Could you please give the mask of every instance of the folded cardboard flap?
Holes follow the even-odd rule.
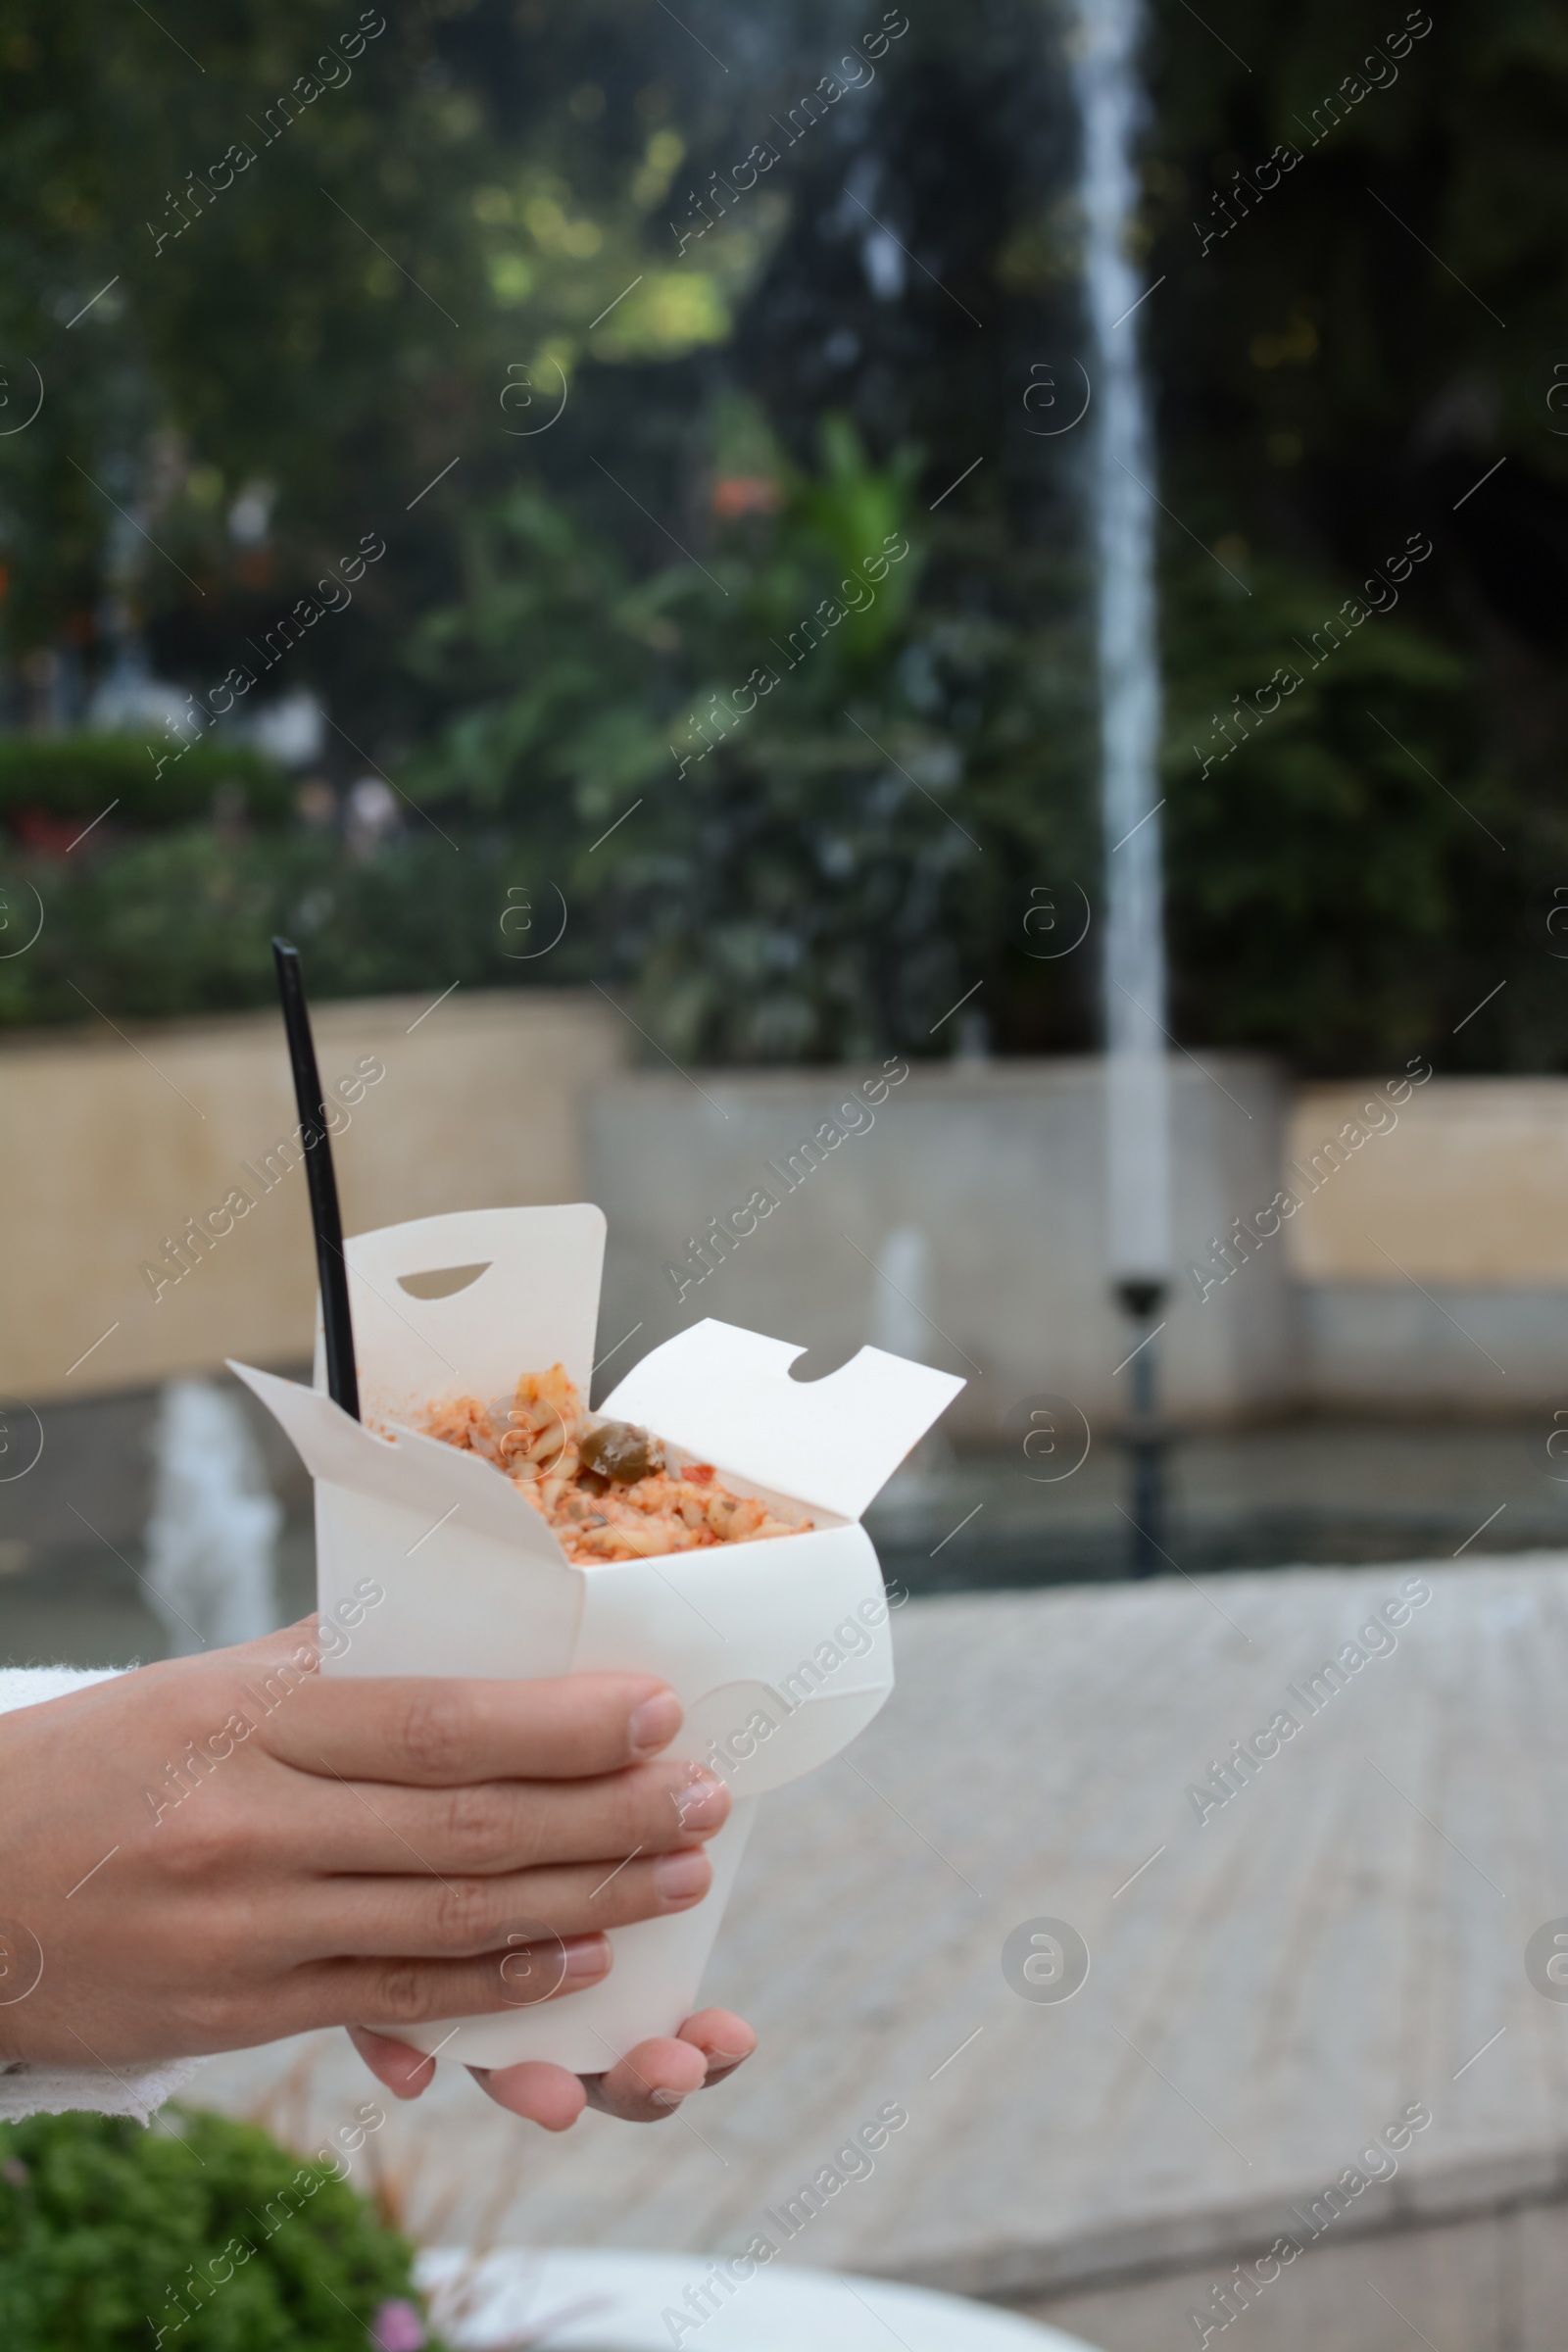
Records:
[[[452,1392],[487,1398],[511,1394],[519,1374],[562,1363],[586,1402],[592,1368],[606,1233],[605,1214],[591,1203],[457,1212],[353,1236],[345,1246],[362,1402],[367,1418],[403,1423],[417,1418],[428,1401]],[[429,1278],[449,1272],[472,1276],[445,1294]],[[315,1384],[324,1388],[324,1360],[318,1333]]]
[[[836,1372],[812,1384],[794,1381],[788,1368],[805,1352],[803,1347],[708,1318],[655,1348],[623,1379],[600,1408],[605,1415],[639,1422],[686,1452],[762,1486],[851,1520],[857,1519],[964,1384],[962,1379],[868,1347]]]
[[[467,1531],[487,1535],[534,1558],[566,1567],[565,1557],[552,1530],[532,1502],[484,1459],[415,1431],[395,1429],[390,1436],[379,1435],[353,1419],[324,1394],[229,1359],[228,1367],[269,1407],[289,1437],[314,1479],[401,1507],[431,1522],[460,1513]]]
[[[330,1620],[352,1631],[352,1640],[322,1642],[322,1671],[330,1676],[439,1676],[527,1680],[571,1673],[582,1623],[585,1578],[564,1559],[533,1556],[449,1508],[440,1516],[320,1479],[316,1484],[318,1599],[323,1630]]]
[[[735,1682],[708,1691],[687,1710],[682,1732],[683,1750],[721,1776],[736,1798],[763,1795],[790,1784],[837,1756],[878,1713],[891,1689],[891,1669],[883,1659],[881,1679],[857,1690],[827,1691],[791,1701],[774,1686],[755,1680]]]

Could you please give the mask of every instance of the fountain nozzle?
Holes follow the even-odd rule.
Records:
[[[1122,1277],[1115,1280],[1113,1288],[1119,1303],[1130,1317],[1142,1321],[1150,1319],[1163,1302],[1168,1287],[1162,1279],[1151,1277]]]
[[[1131,1321],[1149,1327],[1131,1355],[1124,1359],[1132,1375],[1131,1413],[1123,1434],[1131,1464],[1129,1575],[1136,1580],[1152,1576],[1167,1563],[1165,1456],[1170,1436],[1160,1417],[1157,1349],[1160,1327],[1153,1322],[1167,1296],[1168,1284],[1153,1277],[1118,1277],[1111,1284],[1117,1302]]]

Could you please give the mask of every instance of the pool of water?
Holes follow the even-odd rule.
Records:
[[[1160,1541],[1168,1574],[1295,1564],[1341,1564],[1568,1545],[1568,1463],[1548,1460],[1543,1425],[1353,1422],[1313,1418],[1247,1430],[1175,1436],[1166,1455],[1166,1510]],[[1096,1445],[1078,1470],[1054,1482],[1035,1477],[1017,1455],[950,1457],[900,1474],[867,1519],[887,1574],[916,1592],[1016,1588],[1128,1575],[1134,1551],[1129,1461],[1120,1446]]]

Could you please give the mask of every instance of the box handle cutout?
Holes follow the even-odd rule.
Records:
[[[397,1277],[399,1287],[414,1298],[423,1300],[433,1300],[455,1296],[470,1286],[489,1270],[492,1260],[474,1264],[434,1269]]]
[[[833,1377],[860,1352],[862,1342],[858,1339],[848,1344],[823,1343],[808,1348],[797,1355],[788,1368],[787,1377],[798,1384],[808,1385]]]

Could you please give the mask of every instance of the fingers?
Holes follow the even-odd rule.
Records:
[[[638,2045],[603,2075],[587,2078],[584,2084],[588,2104],[627,2122],[662,2121],[691,2093],[703,2085],[708,2066],[702,2051],[687,2040],[661,2036]]]
[[[305,1773],[434,1788],[503,1779],[567,1780],[610,1773],[658,1753],[678,1730],[682,1714],[674,1694],[655,1677],[624,1674],[581,1675],[534,1681],[410,1677],[329,1677],[300,1672],[285,1660],[264,1677],[262,1740],[271,1753]],[[266,1714],[277,1683],[286,1683],[289,1703]]]
[[[710,2008],[692,2015],[681,2028],[677,2038],[690,2043],[702,2052],[708,2064],[704,2086],[710,2088],[735,2071],[757,2048],[757,2035],[751,2027],[735,2013],[721,2008]]]
[[[722,1782],[691,1763],[662,1759],[597,1778],[566,1782],[495,1781],[449,1788],[408,1788],[302,1776],[291,1784],[289,1808],[267,1806],[253,1833],[265,1852],[269,1843],[322,1870],[400,1875],[418,1870],[446,1876],[509,1872],[570,1861],[612,1863],[634,1852],[662,1853],[711,1836],[728,1816],[732,1799]]]
[[[568,2129],[588,2104],[627,2121],[659,2121],[668,2116],[692,2090],[720,2082],[756,2048],[756,2034],[736,2013],[714,2007],[692,2016],[673,2038],[653,2038],[638,2046],[605,2075],[577,2079],[560,2066],[532,2060],[510,2068],[469,2070],[488,2097],[508,2111],[557,2133]],[[416,2098],[433,2076],[433,2064],[403,2044],[359,2029],[351,2037],[379,2081],[399,2098]]]
[[[400,2100],[412,2100],[418,2097],[434,2078],[436,2061],[409,2045],[366,2029],[351,2027],[348,2031],[355,2047],[376,2079]]]
[[[650,2040],[638,2046],[604,2075],[584,2079],[588,2104],[627,2121],[657,2121],[668,2116],[692,2090],[720,2082],[756,2049],[757,2035],[741,2017],[726,2009],[710,2008],[688,2018],[676,2037]]]
[[[637,2046],[605,2075],[579,2079],[555,2066],[536,2061],[490,2071],[470,2069],[489,2097],[511,2112],[557,2132],[566,2130],[587,2104],[628,2121],[657,2121],[668,2116],[685,2096],[702,2085],[707,2065],[701,2051],[690,2042],[668,2037],[651,2039]]]
[[[468,2069],[474,2080],[500,2106],[552,2132],[568,2129],[587,2104],[583,2083],[565,2069],[547,2062],[524,2062],[504,2070]],[[434,2079],[437,2061],[405,2044],[365,2029],[350,2029],[351,2039],[376,2079],[398,2098],[407,2101],[417,2098]]]
[[[470,1959],[349,1958],[320,1962],[294,1972],[271,2034],[275,2037],[325,2026],[342,2025],[396,2041],[400,2028],[421,2027],[439,2021],[516,2010],[586,1988],[608,1975],[613,1957],[606,1937],[594,1935],[545,1946],[546,1968],[529,1966],[530,1947],[493,1951]],[[461,2026],[447,2044],[447,2055],[461,2059]]]
[[[583,2081],[564,2068],[544,2061],[526,2061],[510,2068],[494,2070],[470,2069],[470,2073],[489,2097],[508,2111],[557,2133],[569,2129],[589,2102]]]
[[[510,1934],[573,1937],[687,1910],[703,1899],[711,1882],[711,1865],[702,1847],[687,1847],[671,1854],[621,1859],[620,1863],[560,1866],[519,1873],[452,1880],[441,1877],[342,1878],[313,1882],[274,1930],[283,1948],[304,1960],[322,1953],[386,1958],[416,1953],[432,1959],[467,1959],[504,1951]]]

